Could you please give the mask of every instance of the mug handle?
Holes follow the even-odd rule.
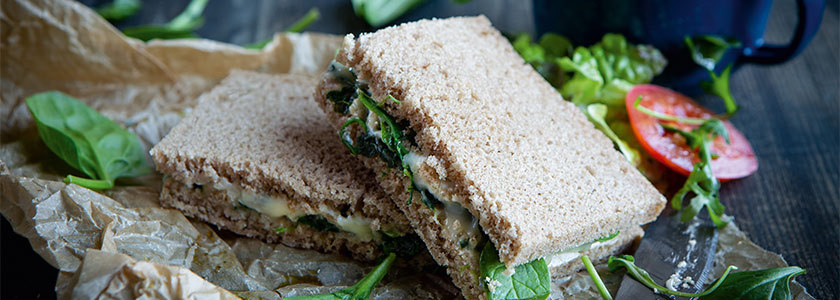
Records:
[[[797,0],[798,22],[795,33],[790,43],[786,45],[764,45],[756,49],[751,53],[747,54],[745,53],[739,58],[738,63],[776,64],[784,62],[798,55],[807,45],[816,33],[820,25],[825,5],[825,0]]]

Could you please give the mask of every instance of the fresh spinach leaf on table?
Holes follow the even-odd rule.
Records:
[[[96,8],[96,12],[100,15],[107,20],[112,21],[120,21],[132,16],[137,13],[140,9],[142,5],[140,0],[115,0],[112,2],[104,5],[100,7]]]
[[[509,300],[525,299],[534,300],[546,299],[550,294],[550,275],[546,261],[542,258],[515,267],[515,273],[509,276],[504,274],[506,267],[499,259],[497,252],[493,243],[488,241],[485,245],[480,256],[480,277],[487,290],[487,295],[489,300],[498,300],[502,299]]]
[[[379,27],[389,23],[423,2],[426,0],[351,0],[353,9],[356,15],[366,20],[368,24],[374,27]]]
[[[609,258],[608,266],[610,271],[614,272],[622,268],[626,268],[629,275],[643,284],[659,293],[682,297],[699,298],[699,300],[735,300],[758,299],[787,300],[791,299],[789,283],[793,278],[806,272],[804,269],[795,266],[731,273],[731,271],[737,269],[733,266],[728,266],[723,275],[704,291],[696,294],[686,293],[670,290],[655,283],[647,272],[643,269],[635,266],[633,257],[628,255],[614,256]]]
[[[123,177],[132,177],[148,174],[150,170],[146,162],[143,148],[137,136],[112,121],[78,100],[57,91],[52,91],[33,95],[24,100],[34,119],[40,136],[49,149],[74,168],[86,174],[89,178],[84,178],[68,175],[64,181],[93,189],[108,189],[113,187],[115,179]]]
[[[787,300],[792,298],[790,291],[789,283],[793,278],[806,272],[803,268],[795,266],[777,268],[753,271],[747,271],[730,274],[716,290],[710,294],[699,298],[702,300],[721,300],[758,299],[781,300]]]
[[[127,28],[122,31],[127,36],[139,39],[143,41],[148,41],[152,39],[165,39],[192,38],[197,36],[193,32],[203,25],[204,21],[202,14],[207,4],[208,0],[192,0],[181,14],[177,16],[168,23],[164,25],[149,25]]]
[[[394,253],[390,253],[382,262],[356,284],[350,287],[328,294],[318,295],[298,296],[288,297],[282,299],[295,300],[367,300],[371,297],[372,292],[375,287],[387,273],[396,256]]]
[[[320,19],[320,12],[317,7],[313,7],[301,18],[284,30],[286,32],[298,33],[302,32],[314,22]],[[273,37],[268,38],[263,40],[252,44],[245,45],[244,47],[248,49],[263,49],[266,45],[272,41]]]

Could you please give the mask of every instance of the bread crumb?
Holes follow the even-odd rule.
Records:
[[[492,280],[488,277],[485,277],[485,281],[490,292],[490,293],[494,293],[496,289],[502,285],[502,283],[496,280]]]

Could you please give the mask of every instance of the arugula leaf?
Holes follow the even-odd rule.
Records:
[[[713,72],[717,64],[723,57],[726,51],[731,48],[736,48],[741,46],[740,42],[734,39],[725,39],[717,36],[707,35],[701,35],[693,37],[684,36],[684,41],[690,50],[693,61],[708,71]]]
[[[132,16],[138,12],[141,8],[141,4],[140,0],[115,0],[112,2],[104,5],[96,9],[97,13],[107,20],[112,21],[119,21],[127,18]]]
[[[720,37],[707,35],[702,35],[691,38],[687,36],[683,39],[691,53],[693,61],[708,71],[712,82],[705,81],[701,83],[702,88],[707,92],[718,96],[722,98],[726,107],[727,117],[732,115],[739,109],[730,91],[729,82],[732,64],[728,65],[718,76],[714,71],[717,65],[723,57],[726,51],[731,48],[736,48],[741,46],[740,42],[734,39],[724,39]]]
[[[392,21],[418,5],[426,1],[424,0],[351,0],[354,11],[356,15],[365,19],[367,23],[374,27],[379,27]]]
[[[691,221],[703,207],[707,207],[710,218],[717,228],[723,228],[731,221],[731,217],[724,215],[725,208],[721,203],[719,197],[720,183],[714,175],[711,168],[711,162],[714,155],[711,151],[711,144],[716,137],[723,137],[726,142],[730,142],[728,132],[723,122],[717,118],[702,119],[677,117],[657,112],[646,108],[640,105],[642,99],[640,95],[634,103],[634,108],[646,114],[659,119],[700,126],[689,133],[669,124],[659,124],[666,130],[675,132],[683,137],[689,147],[698,152],[700,160],[694,164],[693,168],[682,188],[671,198],[671,205],[676,210],[681,211],[681,222]],[[683,201],[690,191],[694,196],[683,211]]]
[[[687,145],[698,151],[700,161],[696,163],[683,186],[671,199],[671,205],[676,210],[681,211],[681,221],[685,222],[694,218],[702,208],[706,207],[710,218],[717,228],[723,228],[731,221],[731,217],[724,215],[725,207],[720,203],[719,195],[720,183],[714,175],[711,168],[712,155],[711,150],[711,143],[718,136],[722,136],[728,144],[729,140],[728,133],[722,121],[718,119],[713,118],[706,121],[699,127],[689,132],[683,131],[677,128],[663,124],[664,129],[676,132],[685,138]],[[683,201],[690,191],[694,195],[688,207],[683,208]]]
[[[613,299],[596,270],[590,259],[587,255],[582,255],[581,259],[583,262],[586,269],[601,295],[603,300],[611,300]]]
[[[598,103],[588,105],[584,111],[589,118],[596,126],[600,130],[611,139],[618,149],[624,156],[624,157],[634,165],[639,165],[641,159],[638,150],[631,148],[626,142],[619,138],[606,122],[605,119],[608,109],[606,105]]]
[[[752,299],[771,299],[776,300],[791,299],[789,283],[793,278],[806,272],[806,270],[795,266],[761,270],[740,272],[729,275],[715,291],[707,295],[699,298],[702,300],[723,300]]]
[[[34,119],[40,136],[49,149],[74,168],[88,175],[90,179],[68,175],[64,181],[93,189],[108,189],[113,187],[115,179],[123,177],[132,177],[144,175],[150,172],[145,157],[143,148],[137,136],[130,132],[73,97],[56,91],[51,91],[33,95],[25,99],[26,104]]]
[[[168,23],[164,25],[147,25],[123,29],[124,35],[146,41],[153,39],[167,39],[188,38],[197,37],[193,32],[201,26],[204,22],[204,18],[201,16],[207,4],[208,0],[192,0],[181,14],[180,14]]]
[[[729,266],[721,277],[711,286],[704,291],[699,293],[688,293],[670,290],[654,282],[648,272],[634,264],[634,258],[630,255],[623,255],[619,256],[611,256],[608,260],[608,267],[610,272],[615,272],[624,267],[629,275],[647,287],[657,291],[658,293],[690,298],[697,297],[701,297],[710,294],[719,288],[726,279],[730,276],[730,272],[738,268],[734,266]]]
[[[678,117],[658,112],[647,108],[641,105],[642,97],[643,96],[639,95],[634,103],[633,107],[641,112],[658,119],[663,120],[676,122],[693,125],[701,125],[709,119],[696,118]]]
[[[365,300],[370,299],[372,292],[375,287],[387,273],[390,267],[394,261],[396,256],[394,253],[390,253],[380,264],[353,286],[329,294],[321,295],[295,296],[282,299],[295,300]]]
[[[301,32],[311,25],[311,24],[320,19],[320,12],[317,7],[313,7],[300,19],[283,31],[297,33]],[[263,49],[266,45],[272,41],[273,37],[268,38],[261,41],[243,46],[244,48],[251,49]]]
[[[550,275],[545,259],[541,258],[515,267],[515,273],[511,276],[503,274],[507,267],[499,260],[497,251],[491,242],[487,242],[482,251],[480,257],[480,264],[481,280],[484,284],[487,291],[487,296],[489,300],[494,300],[503,299],[507,300],[524,299],[546,299],[550,294]]]
[[[712,72],[710,72],[711,82],[705,81],[701,83],[701,87],[708,93],[721,97],[724,101],[727,116],[730,116],[737,112],[739,108],[736,103],[730,91],[729,83],[730,81],[730,76],[732,65],[729,65],[723,70],[719,76]]]

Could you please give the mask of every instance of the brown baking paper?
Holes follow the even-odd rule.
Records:
[[[61,0],[1,1],[0,86],[0,212],[48,263],[60,270],[56,287],[59,298],[138,298],[230,299],[234,298],[277,299],[287,296],[330,292],[353,284],[372,268],[348,258],[278,245],[216,232],[212,226],[185,218],[179,211],[161,208],[157,200],[161,181],[159,174],[120,181],[115,189],[98,192],[61,182],[66,175],[75,172],[48,150],[40,140],[31,117],[23,103],[25,97],[42,91],[58,90],[78,98],[138,135],[147,150],[161,139],[189,110],[199,95],[213,87],[233,69],[255,70],[268,73],[293,73],[317,76],[324,70],[340,44],[342,37],[322,34],[278,34],[264,50],[250,50],[234,45],[199,39],[143,42],[127,38],[94,12],[79,3]],[[394,268],[374,292],[373,299],[454,299],[459,292],[438,269],[419,272]],[[749,241],[733,224],[721,232],[716,271],[719,275],[727,264],[736,264],[744,271],[786,265],[779,255],[764,250]],[[585,271],[553,282],[551,299],[590,299],[600,297]],[[609,288],[615,292],[623,274],[611,274],[600,265],[599,270]],[[797,299],[811,299],[798,284],[791,285]]]

